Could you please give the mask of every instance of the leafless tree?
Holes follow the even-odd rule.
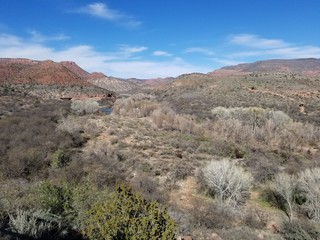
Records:
[[[236,207],[240,204],[244,202],[249,195],[249,191],[251,187],[252,183],[252,175],[239,166],[237,166],[234,162],[225,159],[220,161],[211,161],[202,171],[203,182],[209,190],[210,193],[216,197],[219,201],[231,206]]]
[[[320,222],[320,168],[315,168],[313,169],[307,169],[301,173],[299,175],[298,181],[299,185],[299,189],[305,194],[306,200],[303,206],[307,213],[310,218],[317,222]]]
[[[288,209],[286,210],[285,210],[290,222],[292,221],[293,215],[294,194],[296,190],[297,186],[297,180],[295,176],[287,174],[288,173],[280,173],[275,176],[272,186],[273,190],[277,192],[285,201],[287,205]]]

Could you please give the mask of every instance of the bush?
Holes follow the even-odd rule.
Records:
[[[72,188],[66,184],[56,185],[48,182],[44,182],[39,186],[38,191],[39,196],[38,197],[40,206],[44,209],[49,209],[52,214],[54,214],[61,215],[66,214],[72,210],[73,196]]]
[[[17,233],[21,235],[35,238],[39,238],[44,237],[49,234],[50,237],[49,232],[53,231],[54,229],[58,230],[61,226],[59,217],[51,214],[47,211],[39,210],[32,211],[34,210],[25,211],[20,209],[17,209],[15,214],[9,214],[9,228],[11,232]]]
[[[220,161],[212,161],[202,170],[201,177],[205,186],[209,190],[209,194],[213,195],[217,200],[231,206],[235,207],[243,203],[249,195],[249,191],[251,187],[253,178],[251,174],[245,171],[245,170],[229,160],[224,159]]]
[[[320,240],[320,230],[314,225],[308,222],[304,222],[295,221],[291,222],[284,222],[281,229],[281,232],[284,237],[284,239],[289,240]]]
[[[80,115],[83,114],[91,114],[95,112],[98,108],[99,107],[99,103],[97,101],[91,100],[74,100],[71,105],[71,109],[76,113]]]
[[[50,159],[51,165],[53,168],[59,168],[64,166],[68,164],[71,160],[70,154],[64,151],[59,149],[60,150],[55,151],[54,153],[50,155]]]
[[[192,220],[193,227],[199,227],[209,229],[228,229],[234,227],[239,220],[239,216],[238,211],[234,211],[234,209],[227,207],[223,204],[217,204],[210,202],[206,202],[198,200],[195,200],[193,209],[191,209],[191,214],[193,218]]]
[[[96,205],[89,210],[87,219],[85,221],[85,227],[82,232],[90,239],[155,239],[174,239],[175,231],[175,222],[169,215],[166,209],[163,209],[154,201],[149,202],[145,200],[139,195],[132,192],[131,188],[123,186],[117,188],[111,198],[104,202]]]
[[[312,219],[317,222],[320,222],[320,172],[320,168],[316,168],[312,169],[307,169],[301,173],[299,174],[298,181],[298,187],[305,199],[305,201],[302,205],[307,214],[310,219]]]
[[[240,108],[242,107],[232,108],[216,107],[211,111],[214,116],[219,119],[225,119],[223,120],[231,119],[235,119],[239,120],[245,124],[252,126],[253,129],[257,127],[261,127],[269,120],[277,125],[280,125],[288,122],[292,119],[288,115],[281,111],[274,111],[270,109],[266,109],[258,107],[254,107]]]

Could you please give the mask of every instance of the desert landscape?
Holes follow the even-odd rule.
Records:
[[[270,60],[224,67],[213,72],[184,74],[177,77],[145,79],[111,77],[99,72],[89,73],[71,61],[56,62],[49,60],[43,61],[19,58],[1,58],[0,63],[0,231],[2,239],[222,239],[320,239],[320,59],[310,59]]]

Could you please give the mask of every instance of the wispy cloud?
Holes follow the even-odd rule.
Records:
[[[102,18],[109,20],[117,20],[121,18],[122,16],[118,11],[110,9],[106,4],[102,3],[95,3],[91,4],[88,4],[87,6],[80,9],[80,12],[86,13],[97,17]]]
[[[237,65],[244,62],[236,60],[234,60],[225,58],[221,57],[223,58],[211,58],[212,61],[219,64],[223,66],[228,66]]]
[[[309,45],[301,45],[290,43],[280,39],[269,39],[260,37],[256,35],[246,34],[234,35],[230,40],[230,43],[238,47],[239,51],[229,54],[229,57],[236,58],[257,57],[266,58],[310,58],[308,57],[320,58],[320,47]]]
[[[139,27],[142,23],[142,22],[131,16],[117,10],[113,9],[110,8],[107,4],[99,2],[89,4],[77,10],[78,13],[81,13],[90,15],[96,17],[122,25],[129,28],[135,28]]]
[[[260,37],[256,35],[248,34],[242,34],[238,35],[234,35],[231,39],[230,42],[237,45],[253,48],[264,49],[268,49],[281,48],[288,47],[292,44],[290,44],[282,40],[276,39],[268,39]]]
[[[90,45],[77,45],[71,46],[62,50],[47,46],[44,42],[29,41],[23,38],[17,36],[6,34],[0,34],[0,56],[6,58],[28,58],[38,60],[42,60],[51,59],[55,61],[60,61],[69,60],[74,61],[80,66],[89,72],[100,71],[110,76],[129,78],[133,77],[140,78],[150,78],[176,76],[184,73],[199,72],[208,72],[213,69],[194,65],[187,62],[180,58],[171,58],[166,61],[151,61],[145,58],[143,54],[148,48],[144,46],[118,45],[116,50],[113,52],[100,52]]]
[[[153,53],[154,56],[167,57],[171,57],[172,55],[172,54],[165,51],[159,50],[155,51]]]
[[[192,48],[187,48],[185,51],[185,53],[196,53],[203,54],[209,56],[214,56],[215,54],[215,52],[210,49],[201,47],[190,47]]]
[[[33,30],[32,30],[28,32],[31,36],[33,41],[38,42],[55,41],[61,41],[70,39],[70,37],[62,33],[56,34],[57,35],[47,36],[37,31]]]
[[[148,49],[146,46],[135,46],[125,45],[121,45],[120,50],[126,55],[127,55],[131,56],[132,54],[142,52]]]
[[[8,34],[0,34],[0,46],[4,47],[7,46],[18,46],[22,44],[22,42],[20,38],[16,36]]]

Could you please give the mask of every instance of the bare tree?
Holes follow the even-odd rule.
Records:
[[[202,176],[204,184],[208,188],[210,193],[216,197],[219,201],[231,206],[236,207],[240,204],[244,202],[249,195],[249,191],[251,187],[252,183],[252,175],[244,170],[244,169],[238,166],[233,162],[225,159],[220,161],[211,161],[202,171]]]
[[[287,205],[288,209],[284,209],[288,217],[290,222],[292,221],[293,215],[294,193],[296,191],[297,185],[297,179],[292,175],[290,175],[286,173],[280,173],[275,176],[272,186],[273,190],[279,194],[285,201]]]
[[[316,168],[312,169],[307,169],[301,173],[300,172],[298,180],[299,188],[305,196],[306,200],[303,206],[307,213],[310,218],[317,222],[320,222],[320,168]]]

